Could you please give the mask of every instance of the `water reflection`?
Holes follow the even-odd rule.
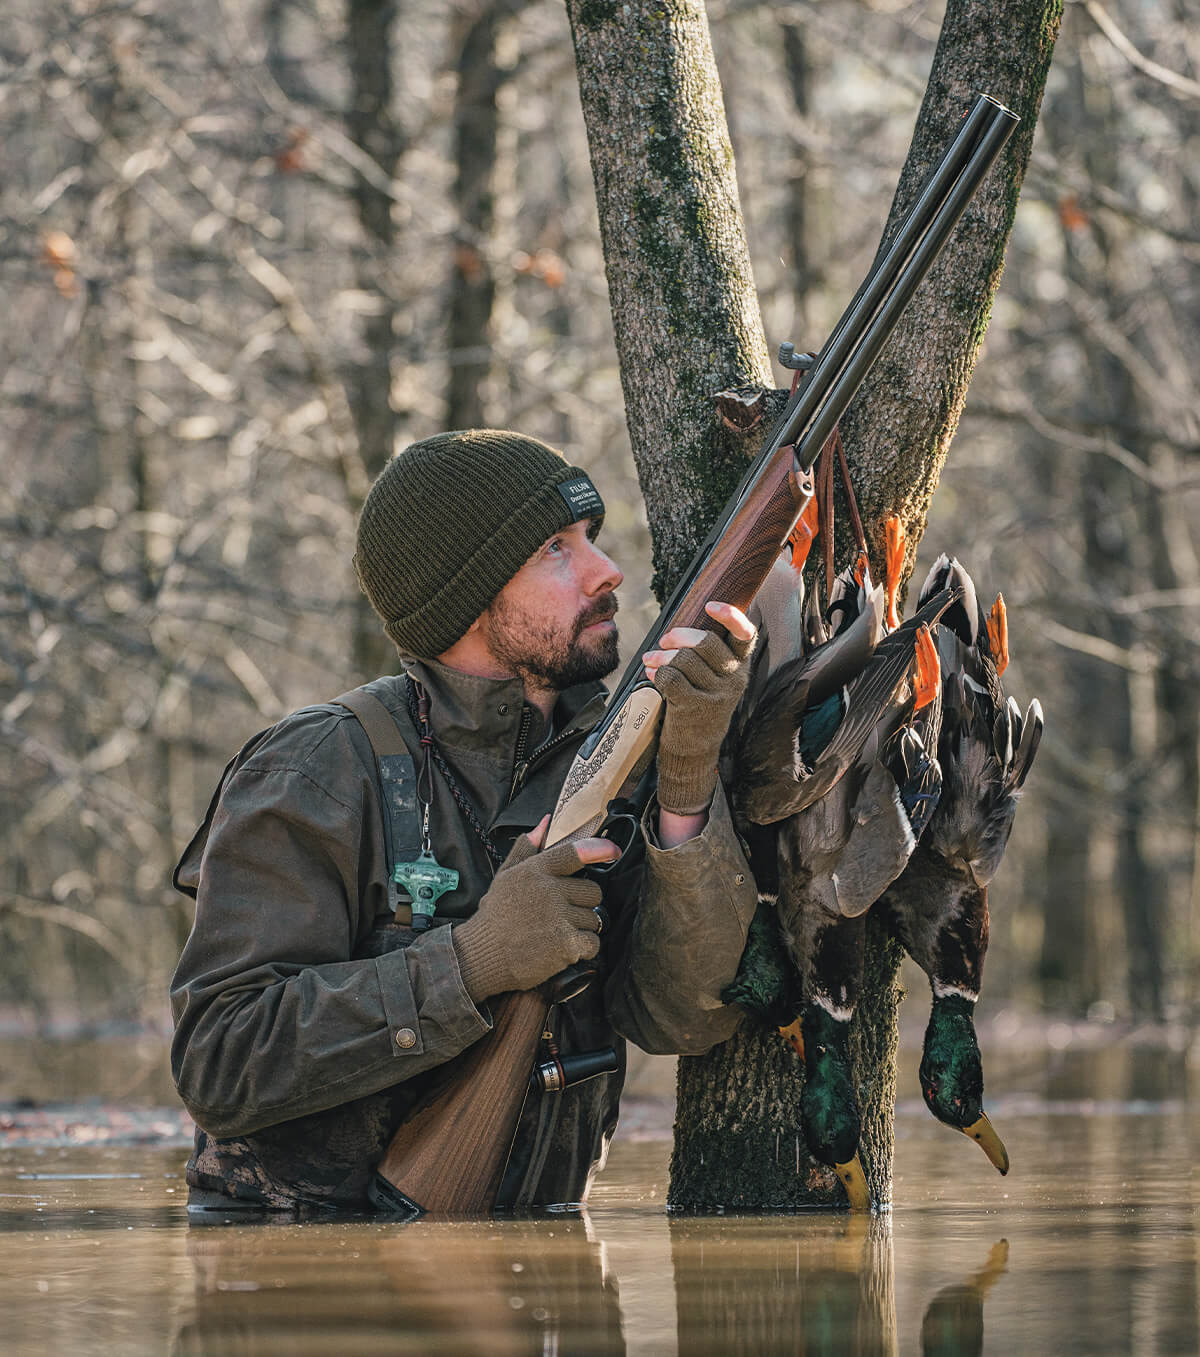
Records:
[[[850,1352],[865,1357],[884,1357],[913,1349],[912,1335],[901,1335],[896,1310],[893,1227],[890,1219],[792,1217],[771,1227],[762,1219],[749,1218],[713,1228],[712,1223],[671,1222],[679,1353],[794,1353],[809,1357],[829,1357]],[[1006,1271],[1008,1243],[1000,1239],[987,1253],[982,1265],[935,1293],[927,1305],[920,1326],[921,1351],[941,1357],[975,1357],[983,1351],[983,1303],[994,1282]]]
[[[921,1351],[928,1357],[972,1357],[983,1352],[984,1325],[983,1320],[984,1299],[997,1280],[1006,1271],[1009,1249],[1008,1241],[1002,1239],[992,1247],[983,1266],[959,1284],[945,1287],[934,1296],[925,1312],[921,1327]]]
[[[666,1246],[653,1220],[638,1247],[609,1250],[591,1219],[400,1227],[322,1225],[191,1230],[186,1251],[195,1273],[195,1303],[182,1315],[171,1346],[176,1353],[325,1352],[333,1343],[353,1351],[394,1350],[513,1357],[543,1353],[792,1353],[812,1357],[849,1353],[883,1357],[914,1348],[898,1331],[891,1219],[795,1217],[666,1221]],[[931,1296],[920,1325],[921,1350],[941,1357],[973,1357],[982,1352],[984,1298],[1005,1269],[1009,1246],[1000,1240],[977,1267]],[[640,1282],[642,1305],[622,1304],[622,1289],[635,1293]]]
[[[14,1147],[0,1150],[0,1296],[5,1352],[254,1353],[365,1352],[627,1354],[632,1357],[728,1353],[974,1354],[984,1352],[1189,1353],[1200,1350],[1196,1215],[1200,1182],[1193,1168],[1197,1110],[1175,1068],[1158,1072],[1148,1060],[1149,1073],[1084,1081],[1068,1063],[1037,1094],[1014,1083],[991,1099],[1013,1155],[1013,1173],[1001,1180],[966,1140],[934,1122],[919,1103],[899,1111],[895,1211],[874,1219],[818,1214],[773,1217],[669,1218],[663,1210],[669,1143],[619,1141],[594,1193],[590,1219],[556,1218],[463,1225],[421,1222],[406,1228],[372,1221],[190,1229],[183,1209],[182,1148]]]
[[[719,1352],[830,1354],[849,1351],[869,1357],[897,1351],[892,1225],[890,1217],[874,1218],[816,1215],[771,1219],[749,1217],[719,1222],[696,1219],[670,1222],[680,1353]]]
[[[513,1357],[533,1353],[625,1353],[616,1280],[605,1268],[602,1247],[584,1218],[565,1218],[554,1221],[419,1225],[412,1227],[314,1225],[289,1229],[243,1227],[192,1230],[186,1249],[196,1271],[196,1306],[176,1334],[173,1350],[180,1353],[328,1352],[332,1346],[361,1353],[381,1344],[391,1350]]]

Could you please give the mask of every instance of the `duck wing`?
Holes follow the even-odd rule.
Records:
[[[738,744],[730,764],[735,808],[742,819],[761,824],[772,823],[810,803],[813,798],[800,793],[811,776],[815,759],[842,723],[845,713],[844,689],[869,661],[882,635],[883,590],[868,591],[862,611],[841,633],[805,655],[785,661],[766,679],[739,725]]]
[[[846,714],[805,779],[793,788],[783,784],[772,787],[765,797],[759,797],[759,809],[778,819],[810,804],[838,781],[862,753],[872,733],[878,730],[883,743],[911,710],[912,688],[909,678],[920,628],[932,626],[945,609],[957,600],[957,590],[952,588],[938,592],[911,618],[879,642],[861,673],[848,685]]]

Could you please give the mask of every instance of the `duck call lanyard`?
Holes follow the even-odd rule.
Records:
[[[429,928],[439,898],[459,885],[459,872],[438,863],[432,851],[430,824],[433,791],[432,764],[436,762],[461,812],[483,844],[494,871],[504,859],[482,825],[478,815],[453,776],[434,740],[429,718],[429,697],[423,687],[408,674],[406,678],[410,714],[418,730],[423,757],[416,792],[422,813],[420,853],[414,861],[397,864],[394,870],[394,880],[409,892],[412,900],[412,926],[417,932]]]

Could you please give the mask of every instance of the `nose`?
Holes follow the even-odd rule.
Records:
[[[589,540],[584,570],[586,592],[591,595],[607,591],[615,591],[623,581],[623,573],[606,553]]]

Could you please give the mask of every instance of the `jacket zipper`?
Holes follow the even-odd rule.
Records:
[[[527,705],[523,705],[514,758],[514,772],[507,801],[511,803],[524,781],[528,766],[525,760],[525,750],[531,718],[531,714]]]
[[[528,732],[529,714],[527,707],[523,712],[522,723],[518,738],[517,751],[517,763],[508,799],[509,804],[521,790],[532,768],[559,745],[580,733],[568,724],[568,727],[533,751],[528,760],[522,762],[524,747]]]

